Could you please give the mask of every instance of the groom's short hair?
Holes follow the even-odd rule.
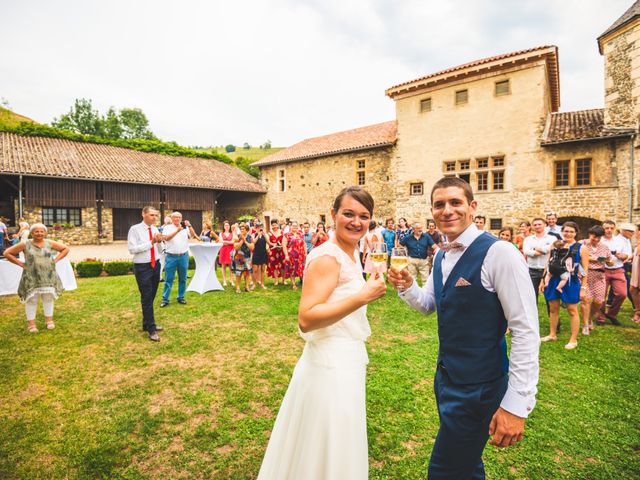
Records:
[[[436,182],[433,186],[431,193],[431,202],[433,202],[433,197],[435,190],[443,188],[457,187],[462,189],[469,203],[471,203],[474,199],[472,188],[468,182],[464,180],[457,177],[443,177]]]

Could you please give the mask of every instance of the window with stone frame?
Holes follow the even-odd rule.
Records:
[[[576,159],[575,164],[575,180],[576,186],[591,186],[592,173],[591,171],[592,163],[590,158],[585,158],[583,159]]]
[[[490,221],[490,230],[498,230],[502,229],[502,219],[500,218],[491,218]]]
[[[432,100],[431,98],[428,98],[420,100],[420,113],[431,111],[432,107]]]
[[[422,183],[411,183],[410,186],[410,195],[423,195],[424,193],[424,183],[420,182]]]
[[[361,159],[362,160],[357,160],[357,162],[356,166],[358,170],[364,170],[366,166],[366,161]]]
[[[569,186],[570,184],[569,174],[570,170],[570,160],[559,160],[554,163],[554,172],[555,186],[560,187]]]
[[[465,90],[460,90],[455,92],[455,104],[458,105],[464,104],[468,103],[468,89],[463,89]]]
[[[444,171],[449,172],[454,172],[456,169],[456,162],[454,161],[444,162]]]
[[[487,172],[479,172],[476,174],[477,182],[477,191],[488,191],[489,185],[488,181],[489,173]]]
[[[82,222],[81,209],[79,208],[42,207],[42,223],[47,226],[60,225],[66,225],[81,226]]]
[[[278,171],[278,187],[280,192],[285,192],[286,190],[286,182],[285,171],[286,170],[282,169]]]
[[[476,159],[477,168],[480,169],[488,168],[489,164],[489,162],[488,158],[480,158]]]
[[[495,83],[495,87],[494,94],[497,96],[508,95],[511,93],[510,90],[510,83],[509,79],[505,79],[507,80],[496,81]]]
[[[496,157],[491,157],[492,159],[492,163],[493,167],[503,167],[504,165],[504,156],[494,156]]]
[[[366,175],[364,171],[358,171],[357,174],[357,185],[360,186],[364,186],[366,182]]]
[[[459,165],[459,169],[462,170],[469,170],[470,166],[470,160],[460,160]]]
[[[504,171],[494,171],[493,173],[492,171],[493,181],[493,191],[497,191],[504,190]]]

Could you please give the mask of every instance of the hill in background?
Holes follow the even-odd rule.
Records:
[[[36,124],[39,123],[27,117],[18,114],[14,112],[3,107],[0,107],[0,127],[4,127],[13,128],[17,127],[21,122],[27,122]]]
[[[275,153],[283,149],[282,147],[276,147],[268,149],[253,148],[247,149],[237,146],[235,151],[228,154],[222,146],[217,148],[197,148],[193,150],[209,153],[217,153],[226,155],[235,161],[237,158],[241,157],[254,162],[259,160],[267,156]]]

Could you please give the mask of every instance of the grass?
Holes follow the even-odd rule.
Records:
[[[275,153],[283,149],[276,147],[268,149],[262,149],[255,147],[249,149],[245,149],[241,146],[238,146],[234,152],[226,152],[224,148],[196,149],[197,151],[201,151],[215,153],[220,153],[228,156],[235,161],[237,158],[242,157],[252,161],[256,161],[267,156]]]
[[[0,107],[0,127],[5,127],[14,128],[18,126],[22,122],[37,123],[29,118],[18,114],[14,112],[3,107]]]
[[[296,316],[299,293],[281,286],[238,296],[233,291],[187,294],[188,306],[175,304],[156,310],[158,324],[166,327],[159,344],[150,343],[142,333],[137,290],[132,276],[78,280],[79,290],[65,293],[56,303],[56,330],[45,331],[39,316],[40,334],[26,334],[23,309],[15,296],[0,299],[0,479],[168,479],[255,479],[272,425],[303,343],[297,335]],[[631,311],[625,305],[623,327],[598,328],[571,353],[562,348],[568,321],[558,343],[542,345],[538,405],[527,423],[526,439],[518,446],[503,450],[487,447],[485,457],[488,479],[636,479],[640,470],[639,422],[640,388],[638,380],[640,329],[627,320]],[[426,469],[438,424],[432,385],[437,346],[435,316],[427,318],[403,305],[392,292],[368,308],[373,334],[368,344],[370,358],[367,386],[370,479],[426,479]],[[541,328],[546,334],[547,316],[542,313]]]

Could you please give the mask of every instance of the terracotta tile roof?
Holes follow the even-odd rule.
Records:
[[[146,184],[252,192],[265,192],[257,179],[236,168],[215,160],[199,158],[176,157],[137,151],[113,146],[34,136],[23,136],[0,131],[0,173],[5,174],[16,174]]]
[[[598,37],[598,41],[599,49],[601,54],[603,53],[601,39],[616,30],[630,22],[640,15],[640,0],[638,0],[620,17],[603,33]]]
[[[611,138],[629,134],[633,132],[633,129],[605,129],[604,124],[604,109],[592,109],[570,112],[551,113],[540,144],[545,145]]]
[[[498,71],[503,68],[512,66],[517,63],[524,63],[544,57],[546,61],[552,101],[552,110],[557,111],[560,105],[558,50],[557,46],[543,46],[495,56],[477,60],[453,67],[390,87],[385,92],[391,99],[399,95],[426,88],[448,83],[472,76],[486,73],[490,71]]]
[[[307,139],[253,163],[252,166],[263,166],[331,155],[368,149],[385,147],[395,144],[397,131],[396,120],[387,122]]]

